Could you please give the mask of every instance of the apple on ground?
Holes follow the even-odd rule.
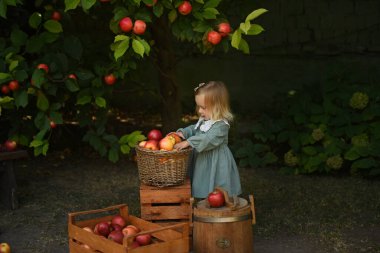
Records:
[[[192,6],[190,2],[188,1],[183,1],[178,7],[178,9],[179,13],[183,15],[187,15],[191,13],[192,9]]]
[[[133,23],[130,17],[126,17],[122,18],[119,22],[119,25],[120,29],[124,32],[129,32],[131,31],[133,27]]]
[[[164,150],[169,151],[173,150],[174,146],[176,142],[174,137],[170,136],[167,136],[165,137],[159,141],[159,146],[160,150]]]
[[[111,74],[106,75],[104,78],[105,83],[108,85],[113,85],[116,81],[116,76],[115,78],[114,74],[111,73]]]
[[[154,140],[148,140],[145,145],[144,148],[152,150],[159,150],[158,141]]]
[[[19,89],[19,82],[17,80],[13,80],[9,82],[8,87],[10,90],[15,91]]]
[[[41,63],[37,65],[38,70],[39,69],[43,69],[47,74],[49,72],[49,68],[47,64]]]
[[[133,31],[135,34],[140,35],[144,34],[144,33],[146,29],[146,23],[142,20],[136,20],[133,26]]]
[[[11,140],[6,140],[4,144],[6,151],[10,152],[16,150],[17,146],[17,143],[15,141]]]
[[[209,194],[207,200],[210,206],[211,207],[215,208],[224,206],[225,202],[225,200],[223,192],[216,190],[210,193]]]
[[[222,37],[218,32],[214,31],[210,31],[207,36],[207,41],[214,45],[216,45],[220,43]]]
[[[9,245],[10,244],[5,243],[1,243],[0,246],[0,252],[3,253],[11,253],[11,249]]]
[[[148,140],[154,140],[158,141],[161,140],[163,135],[162,134],[160,130],[156,129],[152,129],[151,132],[150,130],[147,136]]]
[[[227,35],[231,32],[231,28],[229,23],[225,22],[218,24],[218,31],[222,37],[229,36]]]
[[[142,246],[143,246],[147,245],[151,243],[151,235],[149,234],[140,234],[142,235],[137,235],[135,239],[138,244]]]

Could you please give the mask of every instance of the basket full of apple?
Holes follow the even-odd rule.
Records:
[[[182,150],[173,149],[175,144],[181,142],[181,137],[174,132],[172,132],[163,137],[161,131],[157,129],[152,129],[147,136],[147,140],[140,142],[136,149],[136,155],[140,181],[144,184],[153,186],[162,187],[180,185],[184,184],[187,174],[188,160],[192,150],[190,147]]]

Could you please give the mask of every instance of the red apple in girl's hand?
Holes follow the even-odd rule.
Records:
[[[209,203],[210,207],[221,207],[225,204],[225,200],[224,195],[221,191],[217,191],[217,190],[210,193],[209,194],[207,199]]]
[[[161,131],[156,129],[152,129],[148,134],[147,136],[148,140],[154,140],[158,141],[162,139],[162,135]]]
[[[159,148],[162,150],[170,151],[173,150],[174,146],[174,145],[176,142],[174,138],[175,137],[169,136],[167,136],[165,137],[159,141]]]
[[[177,133],[173,132],[171,133],[170,133],[166,136],[171,136],[175,139],[175,143],[177,143],[181,142],[181,138]]]

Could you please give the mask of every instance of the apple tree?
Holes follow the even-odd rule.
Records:
[[[243,37],[262,33],[263,28],[254,22],[256,18],[265,13],[266,9],[258,9],[249,13],[237,27],[231,27],[228,17],[219,10],[220,0],[86,0],[44,1],[0,0],[0,85],[1,89],[0,102],[0,129],[7,122],[10,126],[8,136],[20,144],[33,148],[36,155],[47,153],[52,132],[66,122],[78,122],[79,126],[85,131],[83,139],[102,155],[115,162],[121,153],[127,154],[136,143],[145,138],[139,130],[119,137],[107,128],[108,115],[112,110],[110,103],[115,87],[128,86],[138,71],[148,60],[154,62],[159,74],[159,88],[162,104],[162,119],[165,130],[177,129],[181,113],[179,93],[180,86],[176,76],[176,44],[187,43],[204,54],[210,54],[219,50],[228,51],[231,47],[249,55],[249,45]]]

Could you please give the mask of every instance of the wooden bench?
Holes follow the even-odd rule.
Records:
[[[28,157],[28,153],[24,150],[16,150],[18,151],[6,152],[0,152],[0,189],[1,199],[5,206],[13,210],[18,208],[17,187],[17,185],[14,173],[14,160]]]

